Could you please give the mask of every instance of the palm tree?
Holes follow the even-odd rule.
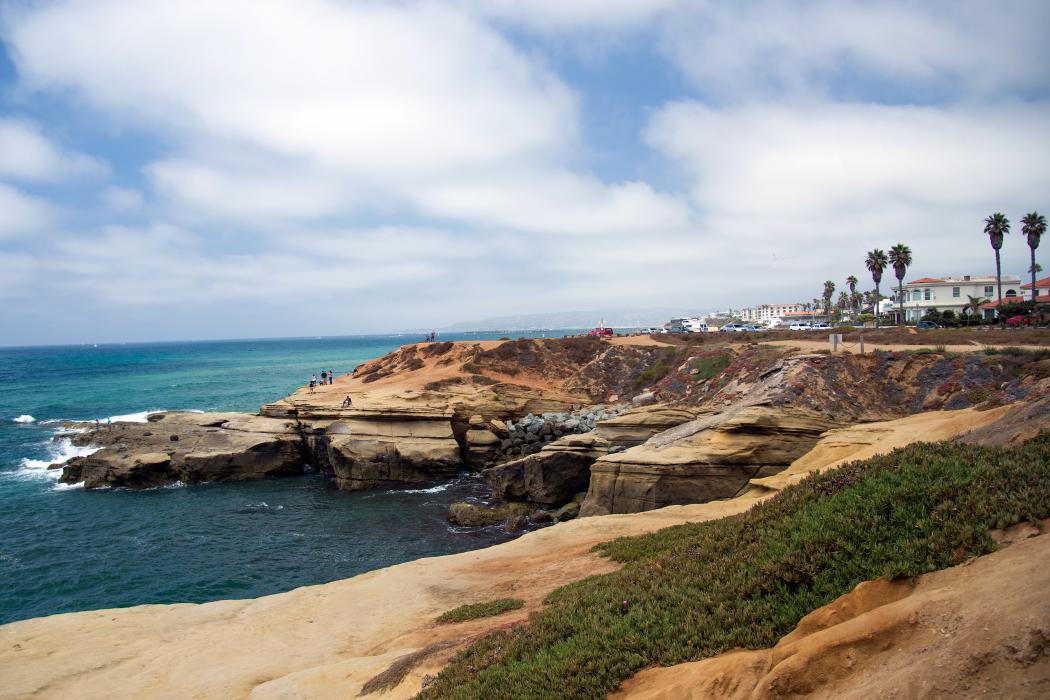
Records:
[[[895,275],[898,281],[898,323],[903,322],[903,302],[904,298],[903,281],[907,269],[912,263],[912,254],[910,248],[902,243],[899,243],[890,249],[888,256],[888,261],[893,267]]]
[[[983,304],[988,303],[989,300],[978,296],[967,295],[968,301],[964,306],[964,311],[967,310],[971,311],[971,315],[976,316]]]
[[[875,285],[874,310],[877,329],[880,325],[879,302],[880,302],[879,285],[881,281],[883,272],[889,263],[885,252],[880,249],[875,249],[867,253],[865,264],[867,268],[871,273]]]
[[[1028,270],[1028,274],[1037,274],[1042,273],[1043,269],[1039,263],[1035,263],[1033,266],[1032,264]]]
[[[986,217],[984,231],[989,237],[990,242],[995,252],[998,299],[996,312],[1001,324],[1002,320],[1002,300],[1000,251],[1005,235],[1009,233],[1010,227],[1009,221],[1000,211]]]
[[[824,282],[823,296],[822,294],[823,302],[823,307],[826,315],[830,320],[831,308],[831,299],[835,290],[835,286],[834,281],[828,280]]]
[[[862,307],[863,303],[864,296],[859,292],[853,291],[850,296],[850,304],[851,308],[854,312],[858,311]]]
[[[854,275],[849,275],[846,280],[847,285],[850,291],[850,295],[851,311],[854,310],[854,306],[853,302],[855,301],[856,293],[856,287],[859,281]]]
[[[1025,216],[1022,220],[1023,227],[1022,230],[1027,238],[1027,243],[1030,249],[1031,259],[1031,266],[1030,268],[1033,300],[1038,296],[1036,285],[1036,270],[1037,264],[1035,260],[1035,251],[1039,245],[1041,237],[1046,232],[1047,226],[1046,218],[1034,211]]]

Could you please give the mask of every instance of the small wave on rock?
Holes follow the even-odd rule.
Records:
[[[91,454],[101,448],[89,446],[75,446],[67,437],[48,443],[48,458],[40,459],[22,458],[20,468],[11,474],[25,478],[45,477],[56,478],[61,474],[60,470],[48,468],[54,465],[62,464],[75,457],[86,456]]]
[[[24,414],[12,419],[14,423],[33,423],[36,419],[32,416],[27,414]]]

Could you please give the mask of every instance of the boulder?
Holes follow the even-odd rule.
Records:
[[[560,505],[572,499],[574,495],[586,489],[590,479],[590,469],[595,460],[608,452],[608,442],[593,434],[566,436],[545,446],[535,454],[483,471],[482,475],[491,486],[495,497],[505,499],[519,499],[546,505]]]
[[[473,429],[467,431],[465,438],[468,467],[479,470],[498,462],[502,458],[501,442],[500,438],[490,430],[484,429],[477,430]]]
[[[558,521],[562,522],[576,518],[579,515],[581,507],[580,503],[573,501],[566,504],[553,513],[553,518]]]
[[[489,506],[463,502],[459,502],[449,505],[448,519],[451,523],[466,527],[478,527],[513,522],[520,518],[527,518],[531,508],[525,504],[517,503],[507,503],[496,506]]]

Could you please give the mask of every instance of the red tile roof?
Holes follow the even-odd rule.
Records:
[[[1032,301],[1030,299],[1019,296],[1015,297],[1004,297],[1003,301],[1004,305],[1024,301]],[[1050,303],[1050,294],[1038,296],[1034,299],[1038,303]],[[998,300],[994,300],[982,305],[982,308],[990,309],[998,307]]]
[[[1050,288],[1050,277],[1047,277],[1036,281],[1036,288]],[[1021,285],[1021,289],[1031,289],[1032,287],[1031,282]]]
[[[946,280],[939,278],[921,278],[907,283],[905,284],[918,284],[941,283]]]

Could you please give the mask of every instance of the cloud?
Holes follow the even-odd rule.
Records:
[[[310,0],[299,2],[154,3],[128,0],[85,2],[70,0],[11,15],[7,32],[20,73],[31,88],[74,92],[113,116],[166,134],[178,151],[149,164],[144,172],[173,215],[196,222],[211,217],[255,227],[281,222],[333,220],[375,211],[412,211],[466,224],[560,233],[638,231],[680,224],[687,214],[681,203],[641,182],[604,183],[598,176],[572,167],[580,152],[577,96],[534,55],[526,55],[478,17],[452,7],[420,2],[388,5]]]
[[[242,0],[210,4],[110,0],[106,2],[65,1],[15,15],[9,22],[8,36],[22,77],[34,88],[72,88],[98,106],[147,123],[176,128],[188,138],[195,135],[246,144],[290,158],[305,158],[372,176],[433,173],[527,157],[556,155],[573,145],[576,101],[556,76],[520,55],[506,40],[469,16],[429,4],[390,5],[341,3],[324,0],[257,2]]]
[[[108,209],[118,212],[123,212],[136,210],[141,208],[144,204],[144,199],[140,191],[136,189],[114,186],[110,186],[105,189],[102,194],[102,201]]]
[[[415,192],[413,197],[420,209],[434,216],[456,219],[468,219],[503,228],[552,234],[613,235],[623,233],[642,233],[668,229],[679,229],[687,225],[690,213],[687,205],[675,197],[658,193],[646,182],[630,182],[609,186],[592,177],[580,176],[568,171],[545,171],[494,173],[485,178],[463,179],[430,185]]]
[[[461,4],[482,16],[544,32],[560,32],[574,30],[594,30],[635,29],[640,24],[651,20],[680,3],[680,0],[620,0],[613,2],[598,0],[576,0],[569,2],[558,0],[467,0]]]
[[[975,0],[937,0],[930,2],[835,0],[789,3],[766,0],[745,3],[713,0],[683,4],[664,20],[663,49],[702,92],[725,99],[764,95],[833,94],[856,98],[872,92],[881,93],[879,101],[900,102],[954,99],[964,96],[1044,93],[1050,85],[1050,49],[1044,39],[1045,27],[1050,25],[1050,4],[1036,0],[1022,0],[992,4]]]
[[[53,208],[42,200],[28,195],[13,187],[0,183],[0,239],[21,235],[42,229],[52,222],[55,218]]]
[[[108,169],[104,162],[82,154],[61,149],[44,136],[39,127],[27,121],[10,118],[0,118],[0,177],[37,182],[51,182],[77,176],[87,176],[105,174]]]
[[[1004,104],[991,108],[894,107],[820,102],[791,105],[760,103],[718,110],[693,101],[671,104],[655,114],[647,133],[651,144],[678,162],[690,181],[692,200],[701,214],[700,227],[709,238],[734,240],[737,252],[732,258],[777,281],[782,287],[805,276],[855,273],[865,279],[860,263],[864,251],[902,241],[914,247],[917,267],[926,274],[984,273],[990,260],[980,221],[990,212],[1001,209],[1016,219],[1042,202],[1050,182],[1050,163],[1041,155],[1050,151],[1050,104]],[[1016,241],[1007,252],[1007,269],[1020,270],[1024,252]]]

